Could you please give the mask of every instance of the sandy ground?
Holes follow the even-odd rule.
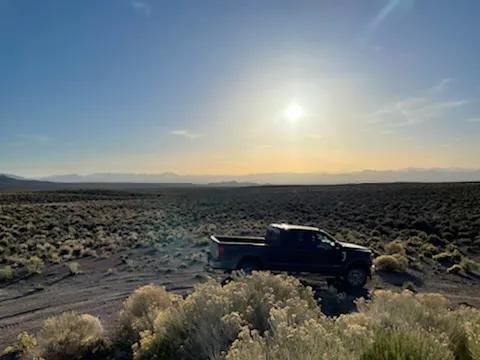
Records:
[[[193,289],[194,284],[206,280],[209,276],[220,277],[221,275],[207,272],[202,264],[177,269],[161,268],[154,255],[148,255],[148,249],[139,249],[126,253],[120,253],[107,259],[84,258],[79,261],[82,273],[73,277],[65,265],[51,266],[40,275],[36,275],[7,284],[0,288],[0,350],[14,341],[19,332],[25,330],[34,333],[39,330],[43,321],[50,316],[67,311],[92,314],[100,317],[107,330],[111,331],[115,324],[115,318],[123,300],[137,287],[151,283],[164,285],[168,290],[182,294],[186,294]],[[353,310],[355,297],[368,297],[372,289],[400,286],[406,281],[412,281],[420,292],[439,292],[450,298],[453,304],[463,304],[480,307],[480,279],[444,274],[411,273],[404,275],[375,275],[368,285],[368,288],[349,296],[341,303],[327,290],[325,282],[312,276],[302,277],[302,281],[314,288],[325,312],[330,314]]]

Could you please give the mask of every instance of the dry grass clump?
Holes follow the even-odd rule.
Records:
[[[213,281],[197,286],[194,292],[176,306],[160,313],[156,318],[154,331],[150,333],[144,333],[140,342],[135,348],[135,359],[213,359],[220,358],[237,336],[243,327],[257,330],[260,335],[272,328],[272,324],[269,320],[271,309],[282,309],[288,314],[291,324],[299,323],[316,317],[320,315],[311,289],[303,287],[297,279],[260,272],[254,272],[250,277],[238,277],[233,281],[223,287]]]
[[[444,349],[435,337],[429,335],[424,333],[397,331],[391,332],[380,332],[376,335],[374,343],[362,354],[360,360],[454,360],[452,353]]]
[[[0,282],[4,281],[8,281],[14,278],[14,271],[11,266],[7,265],[1,268],[0,269]]]
[[[44,262],[37,256],[33,256],[29,258],[24,262],[24,265],[27,270],[29,274],[40,274],[43,270],[44,266]]]
[[[226,360],[276,359],[281,360],[306,359],[304,360],[325,359],[331,359],[346,360],[353,359],[353,354],[344,344],[341,337],[335,332],[333,320],[323,317],[314,318],[301,323],[296,326],[292,326],[288,315],[284,309],[272,309],[270,317],[271,324],[272,329],[262,337],[258,331],[244,327],[237,338],[231,346],[226,356]]]
[[[456,274],[458,274],[462,272],[463,268],[458,264],[454,264],[456,265],[453,265],[447,269],[447,273]]]
[[[388,243],[384,246],[385,254],[377,257],[374,261],[377,270],[381,271],[390,272],[403,272],[407,270],[408,264],[408,260],[406,256],[406,250],[404,245],[401,240],[396,240]]]
[[[50,318],[45,321],[38,338],[40,357],[50,360],[65,360],[104,359],[105,343],[103,328],[98,318],[87,314],[63,313],[65,314]]]
[[[386,244],[384,247],[385,251],[386,254],[391,255],[397,254],[405,256],[406,252],[404,244],[400,240],[396,240]]]
[[[408,265],[408,261],[406,257],[402,255],[398,254],[392,255],[381,255],[374,259],[374,264],[377,270],[381,271],[392,272],[402,272],[406,271]]]
[[[436,246],[430,243],[425,243],[421,245],[420,249],[422,254],[427,257],[432,257],[437,254],[438,254],[439,250],[440,249]]]
[[[135,290],[131,296],[123,303],[122,309],[119,315],[119,324],[115,336],[115,341],[116,345],[129,351],[132,345],[140,339],[140,334],[144,331],[153,331],[155,319],[159,313],[180,300],[178,296],[168,293],[163,287],[152,285],[146,285]]]
[[[66,265],[69,271],[70,275],[74,275],[72,276],[78,275],[82,273],[82,271],[78,262],[70,262],[66,264]]]
[[[441,264],[445,266],[451,266],[460,262],[462,258],[462,256],[458,249],[454,249],[449,251],[445,251],[433,256],[433,259]]]
[[[25,358],[32,357],[28,355],[30,355],[34,350],[38,344],[36,338],[24,331],[17,335],[17,341],[15,344],[8,346],[3,350],[2,355],[9,356],[16,358],[20,357],[21,358]]]
[[[465,272],[469,274],[480,274],[480,263],[468,258],[464,257],[463,257],[460,263],[460,265]]]

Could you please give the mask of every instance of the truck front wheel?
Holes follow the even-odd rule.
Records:
[[[360,288],[364,287],[367,281],[368,276],[367,272],[364,268],[360,267],[354,267],[349,269],[345,275],[345,281],[347,285],[353,288]]]

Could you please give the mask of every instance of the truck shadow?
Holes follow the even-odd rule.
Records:
[[[322,313],[328,316],[337,316],[357,311],[357,300],[362,299],[368,300],[371,299],[371,294],[367,288],[356,289],[346,288],[337,288],[324,282],[315,281],[311,281],[307,279],[301,279],[301,282],[306,286],[310,286],[314,292],[314,295],[320,306]]]
[[[328,316],[337,316],[357,311],[357,300],[361,299],[370,300],[371,298],[371,294],[367,288],[356,289],[343,287],[336,287],[332,285],[328,285],[326,281],[302,276],[296,276],[299,281],[305,286],[312,288],[315,297],[321,309],[322,313]],[[219,277],[218,280],[222,285],[222,286],[232,281],[232,276],[228,275]]]

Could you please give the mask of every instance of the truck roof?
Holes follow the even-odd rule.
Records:
[[[320,229],[316,227],[288,224],[283,223],[279,224],[273,223],[275,224],[271,224],[270,227],[274,227],[279,229],[288,231],[289,230],[294,230],[313,231],[320,231]]]

